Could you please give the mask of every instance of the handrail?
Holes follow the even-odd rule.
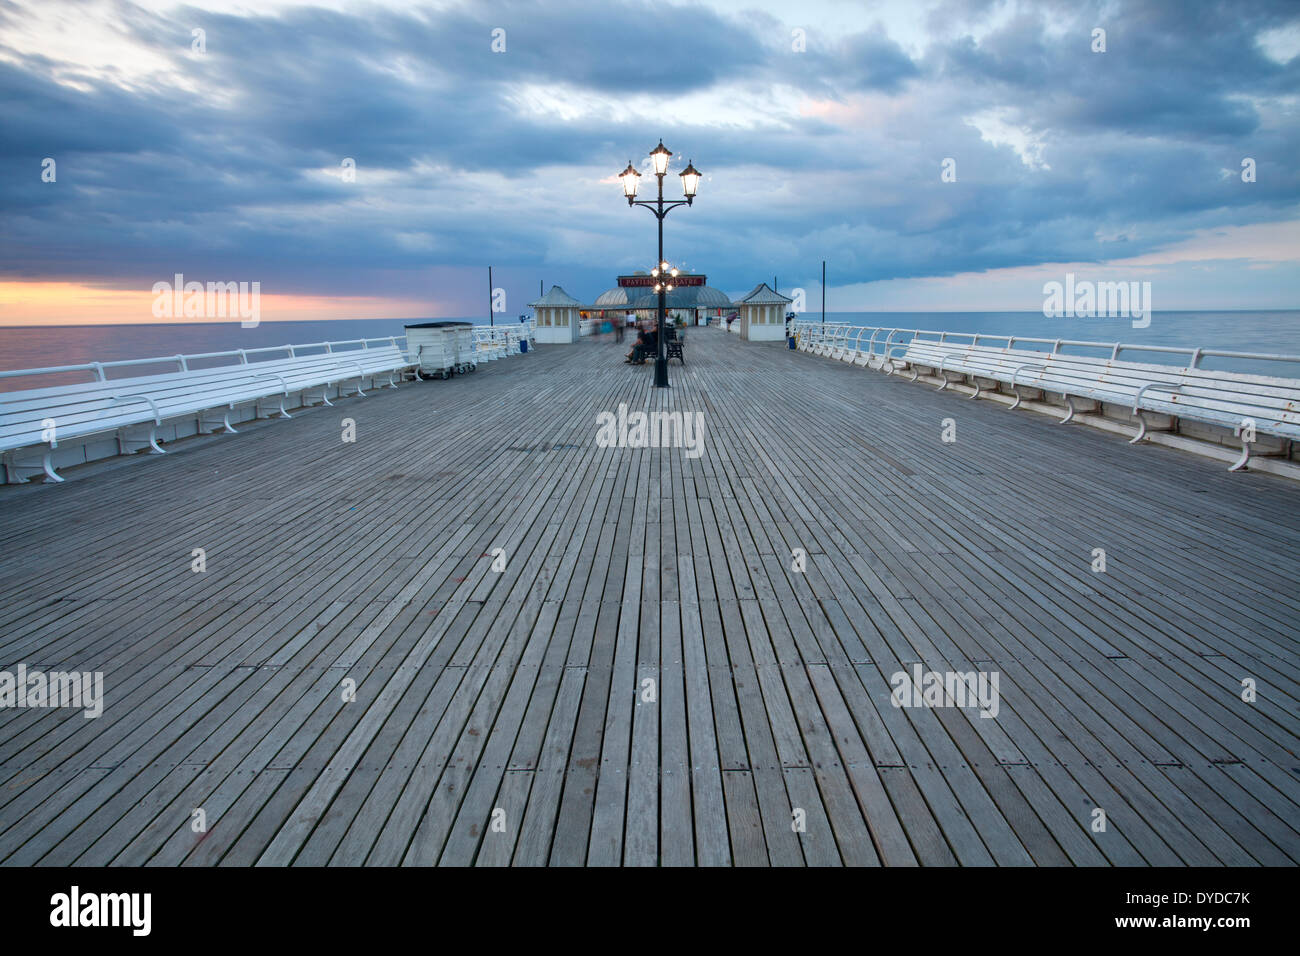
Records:
[[[147,395],[112,395],[112,402],[130,401],[137,402],[144,402],[149,405],[154,416],[155,425],[161,425],[161,415],[159,407],[154,399]],[[51,448],[56,447],[56,442],[50,441]]]
[[[298,350],[324,348],[327,354],[333,354],[335,347],[362,346],[356,349],[343,349],[344,353],[368,349],[371,342],[386,343],[405,352],[405,335],[273,346],[202,353],[191,353],[147,358],[106,361],[37,368],[6,370],[0,371],[0,379],[77,372],[94,372],[93,381],[104,382],[108,380],[104,370],[172,363],[180,366],[180,371],[204,372],[220,369],[220,364],[199,369],[189,367],[195,360],[238,359],[228,365],[256,367],[258,363],[248,361],[248,357],[274,352],[286,353],[289,358],[312,358],[295,354]]]
[[[273,378],[278,380],[286,397],[289,395],[289,391],[286,380],[282,376],[277,373],[262,373],[254,376],[254,380],[266,378]]]
[[[905,354],[909,345],[900,343],[887,349],[884,355],[884,360],[888,362],[890,366],[886,373],[892,375],[894,370],[894,357],[893,353],[900,350]]]
[[[1120,361],[1120,352],[1141,352],[1187,356],[1186,369],[1198,369],[1203,358],[1216,357],[1248,361],[1300,363],[1300,354],[1269,353],[1199,347],[1187,347],[1092,341],[919,329],[861,326],[861,330],[873,332],[865,353],[874,358],[877,335],[888,333],[882,348],[888,353],[896,335],[910,335],[912,340],[946,345],[957,344],[949,341],[954,338],[970,340],[971,346],[982,339],[986,345],[1006,341],[1006,348],[1013,349],[1028,344],[1051,345],[1051,354],[1061,354],[1061,348],[1087,348],[1109,350],[1111,361]],[[853,326],[848,323],[822,323],[816,320],[803,320],[794,322],[794,331],[811,337],[811,341],[825,343],[859,352],[860,334],[852,347],[847,345],[847,333],[840,331]]]
[[[1011,385],[1013,389],[1016,387],[1019,373],[1024,369],[1029,368],[1033,368],[1044,372],[1048,367],[1042,363],[1021,363],[1014,368],[1012,372]]]
[[[475,354],[481,354],[485,359],[496,358],[498,348],[506,355],[522,354],[523,350],[521,343],[526,340],[530,343],[535,342],[536,328],[535,320],[515,325],[506,325],[472,326],[472,347]]]
[[[1136,415],[1140,410],[1140,404],[1143,397],[1147,391],[1152,389],[1173,394],[1178,393],[1184,386],[1179,383],[1170,383],[1148,382],[1142,385],[1137,391],[1134,397],[1133,411]]]

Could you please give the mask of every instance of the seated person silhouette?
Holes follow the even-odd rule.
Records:
[[[626,364],[644,364],[647,358],[656,354],[657,344],[657,331],[651,327],[641,330],[631,352],[627,356],[625,360]]]

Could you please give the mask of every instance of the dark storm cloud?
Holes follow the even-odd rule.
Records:
[[[1259,119],[1253,106],[1241,97],[1295,93],[1300,87],[1300,58],[1282,67],[1266,57],[1255,40],[1262,31],[1296,17],[1282,5],[1222,3],[1125,4],[1114,19],[1087,8],[1031,9],[977,44],[967,34],[931,51],[938,75],[958,88],[1015,103],[1042,125],[1053,125],[1079,132],[1091,130],[1121,131],[1141,135],[1164,134],[1198,139],[1241,136],[1256,128]],[[1098,55],[1091,50],[1092,28],[1106,29],[1106,52]],[[1048,40],[1048,27],[1065,32]]]
[[[1294,15],[1279,4],[1121,4],[1105,24],[1099,7],[1031,6],[977,41],[968,32],[998,8],[984,3],[947,3],[932,16],[930,41],[914,60],[881,23],[843,36],[810,22],[806,53],[791,50],[789,27],[767,14],[729,16],[701,6],[561,3],[468,4],[443,11],[291,9],[276,16],[237,17],[184,7],[163,16],[122,2],[115,9],[119,30],[171,62],[183,81],[140,84],[0,46],[0,263],[6,276],[86,277],[143,283],[176,270],[265,277],[288,292],[395,294],[422,290],[433,265],[536,269],[592,295],[644,252],[650,221],[619,204],[615,185],[580,185],[566,168],[615,169],[662,137],[713,177],[674,239],[681,255],[729,288],[753,285],[756,250],[772,249],[810,281],[816,261],[829,254],[859,281],[1136,254],[1204,227],[1294,215],[1296,123],[1263,123],[1260,103],[1300,90],[1300,57],[1283,66],[1262,55],[1255,37]],[[1041,162],[1024,162],[1011,145],[986,142],[966,119],[992,111],[1041,142]],[[759,121],[736,124],[725,115],[739,88],[757,104],[782,95],[842,108],[758,111]],[[1257,158],[1261,177],[1248,191],[1226,176],[1246,154]],[[718,120],[678,114],[677,103],[717,96]],[[656,19],[677,25],[671,43],[652,45],[646,32]],[[619,106],[652,95],[664,106],[655,116]],[[58,160],[58,185],[40,183],[40,162],[47,155]],[[345,156],[357,160],[355,185],[330,174]],[[939,162],[958,158],[958,184],[939,183]],[[1088,49],[1094,25],[1108,29],[1106,54]],[[2,3],[0,25],[24,20],[24,7]],[[194,27],[206,30],[207,53],[189,53]],[[617,105],[567,111],[572,96]],[[506,54],[489,48],[495,28],[505,30]],[[550,111],[520,107],[525,89]]]

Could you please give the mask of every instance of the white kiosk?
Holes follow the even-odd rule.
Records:
[[[739,313],[740,335],[748,341],[781,341],[785,339],[786,308],[793,300],[774,291],[761,282],[753,291],[735,303]]]
[[[556,284],[545,296],[529,304],[529,308],[535,310],[536,342],[540,344],[572,344],[578,341],[580,329],[579,309],[582,304]]]

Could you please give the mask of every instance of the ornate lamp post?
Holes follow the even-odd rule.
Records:
[[[658,219],[658,264],[653,274],[657,280],[655,290],[658,295],[657,340],[654,387],[668,387],[665,327],[666,293],[673,288],[671,280],[678,274],[676,269],[671,270],[664,258],[663,241],[663,220],[671,209],[681,205],[691,205],[698,189],[700,174],[690,162],[681,174],[684,196],[683,200],[665,201],[663,187],[669,159],[673,154],[660,142],[650,155],[658,182],[658,194],[655,200],[636,200],[636,196],[640,174],[630,161],[620,177],[629,206],[638,205],[648,208]]]

